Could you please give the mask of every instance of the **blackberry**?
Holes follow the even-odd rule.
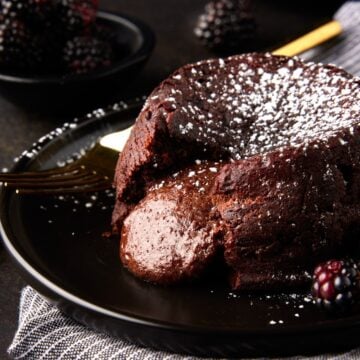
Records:
[[[117,41],[117,34],[109,27],[105,25],[101,24],[93,23],[89,28],[89,35],[90,35],[98,39],[109,43],[113,45],[116,45]]]
[[[205,7],[205,12],[199,18],[196,26],[194,30],[195,34],[203,44],[215,50],[227,51],[236,50],[243,50],[251,48],[252,42],[255,38],[256,28],[254,17],[251,10],[251,5],[249,0],[216,0],[208,3]]]
[[[348,309],[352,304],[359,293],[360,285],[360,272],[356,263],[352,261],[330,260],[316,267],[313,277],[312,294],[318,306],[327,310],[334,311],[343,311]]]
[[[11,70],[28,70],[39,65],[42,61],[42,55],[41,48],[38,44],[36,39],[23,22],[20,21],[15,18],[10,18],[0,24],[0,65]]]
[[[76,37],[67,42],[63,51],[63,56],[66,68],[72,73],[79,74],[88,73],[97,69],[108,67],[112,64],[113,56],[112,48],[109,43],[93,37],[85,36]]]
[[[54,4],[53,0],[1,0],[0,3],[1,15],[3,19],[16,18],[23,21],[27,24],[33,28],[36,27],[41,27],[47,23],[53,12],[54,8]]]
[[[86,31],[89,25],[95,21],[98,5],[98,0],[56,0],[55,19],[55,23],[59,23],[59,26],[66,36],[77,35],[82,32]]]

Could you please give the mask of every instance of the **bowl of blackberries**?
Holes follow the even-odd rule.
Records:
[[[150,28],[139,20],[122,15],[98,11],[98,0],[0,0],[0,93],[18,104],[41,110],[65,111],[85,107],[90,109],[102,103],[110,96],[126,88],[127,81],[139,71],[151,54],[154,44],[154,37]]]

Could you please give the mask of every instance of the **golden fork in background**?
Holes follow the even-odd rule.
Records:
[[[6,187],[16,189],[19,193],[42,194],[52,194],[81,192],[98,191],[111,187],[115,168],[118,157],[118,153],[122,150],[130,134],[132,127],[127,128],[127,129],[107,135],[100,139],[98,143],[83,156],[71,164],[53,169],[33,172],[9,173],[0,173],[0,182]],[[340,34],[342,30],[340,23],[336,21],[330,21],[324,25],[279,48],[272,53],[276,55],[283,55],[292,56],[300,54]]]
[[[341,24],[337,20],[333,20],[302,36],[291,42],[271,52],[275,55],[279,55],[294,56],[302,53],[323,43],[341,34],[342,30]]]

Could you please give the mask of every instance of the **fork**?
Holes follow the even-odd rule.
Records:
[[[65,166],[54,169],[33,172],[13,173],[0,173],[0,183],[9,188],[15,188],[18,193],[37,194],[76,193],[81,192],[98,191],[111,188],[113,179],[115,166],[118,158],[118,154],[122,149],[131,131],[131,127],[121,131],[110,134],[100,139],[101,140],[83,156],[74,162]],[[325,24],[278,49],[273,51],[273,54],[292,56],[299,54],[328,40],[340,34],[342,30],[340,24],[336,21],[331,21]]]
[[[33,171],[14,173],[0,173],[0,182],[4,187],[16,189],[16,193],[29,194],[62,194],[105,190],[111,187],[114,175],[114,171],[119,152],[122,150],[129,135],[132,127],[130,127],[124,130],[106,135],[81,157],[73,162],[61,167],[40,171]]]

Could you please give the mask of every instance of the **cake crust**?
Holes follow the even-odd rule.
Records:
[[[317,261],[354,246],[354,234],[359,234],[360,216],[359,201],[360,151],[359,146],[360,80],[333,66],[301,62],[299,59],[267,54],[246,54],[223,59],[208,60],[182,67],[159,85],[148,98],[136,122],[130,137],[118,161],[115,178],[117,198],[113,216],[113,223],[117,230],[124,233],[121,247],[122,261],[134,274],[150,281],[169,283],[188,277],[197,277],[208,264],[216,253],[223,253],[224,260],[231,271],[231,285],[237,289],[268,289],[291,284],[301,284],[307,279],[306,272]],[[177,188],[155,189],[163,181],[171,181],[171,175],[205,159],[211,161],[221,160],[221,166],[211,176],[211,185],[201,197],[204,203],[210,204],[202,214],[208,221],[199,221],[199,231],[204,230],[203,236],[194,237],[194,244],[202,242],[213,245],[207,247],[209,256],[200,257],[183,267],[166,265],[158,274],[155,266],[146,270],[144,257],[140,260],[142,238],[146,237],[143,249],[152,241],[154,253],[161,244],[152,236],[127,236],[137,232],[140,227],[135,215],[145,213],[161,201],[167,200],[167,211],[159,213],[148,221],[153,227],[165,213],[176,215],[176,221],[185,221],[191,211],[170,210],[172,206],[179,208],[181,193]],[[216,227],[216,236],[209,236],[209,223]],[[191,243],[190,238],[176,237],[178,242]],[[167,278],[164,274],[172,266],[175,273]],[[188,192],[198,195],[195,187]],[[171,245],[166,256],[171,256]],[[196,254],[195,246],[190,252]]]

